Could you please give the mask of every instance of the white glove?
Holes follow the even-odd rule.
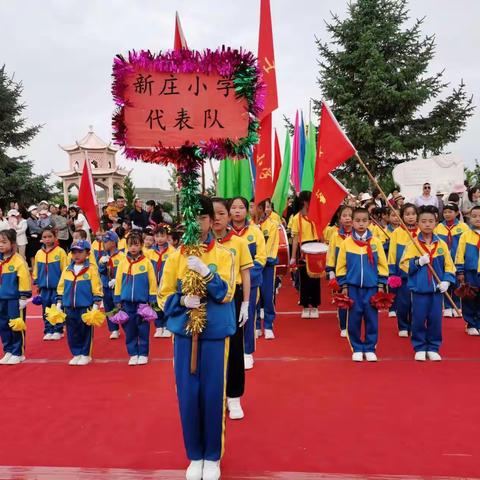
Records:
[[[185,306],[186,307],[192,309],[198,308],[200,305],[200,297],[196,295],[189,295],[185,296],[183,301]]]
[[[296,264],[296,260],[293,256],[290,260],[290,265],[293,266]]]
[[[109,262],[110,258],[108,255],[102,255],[104,256],[100,257],[99,262],[100,264],[104,264]]]
[[[445,293],[447,291],[450,285],[450,282],[446,281],[441,281],[438,285],[437,287],[441,294]]]
[[[20,310],[24,310],[26,308],[27,304],[27,300],[23,299],[20,299],[19,302],[19,308]]]
[[[99,309],[99,305],[95,303],[94,303],[92,307],[92,311],[93,309],[94,311]]]
[[[336,278],[335,272],[334,271],[330,271],[329,273],[328,271],[329,280],[332,280]]]
[[[424,254],[426,255],[421,256],[418,258],[418,262],[419,266],[423,266],[429,264],[430,262],[430,257],[428,254]]]
[[[108,283],[108,287],[111,289],[112,289],[116,286],[115,285],[116,280],[115,279],[111,279]]]
[[[57,302],[56,306],[59,311],[62,311],[62,306],[61,302]]]
[[[249,317],[248,313],[249,305],[249,301],[243,301],[241,304],[238,323],[239,321],[239,327],[240,327],[244,326],[247,322]]]
[[[199,274],[203,277],[205,277],[210,274],[210,270],[198,257],[194,256],[190,256],[189,258],[188,256],[188,268],[193,271],[198,273]]]

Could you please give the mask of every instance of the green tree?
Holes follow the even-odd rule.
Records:
[[[33,165],[32,161],[26,160],[24,155],[20,155],[13,153],[26,148],[39,131],[41,126],[27,126],[27,121],[23,116],[26,105],[21,102],[23,87],[21,82],[16,82],[13,77],[8,77],[4,65],[0,69],[0,204],[5,204],[14,200],[24,204],[35,203],[43,199],[49,199],[51,189],[47,182],[49,175],[37,175],[32,172]]]
[[[475,158],[474,166],[473,170],[467,167],[464,168],[465,176],[467,182],[470,187],[476,186],[480,184],[480,165],[479,161]]]
[[[427,73],[428,67],[435,54],[435,36],[422,36],[421,29],[424,19],[416,20],[410,28],[406,26],[409,20],[406,0],[358,0],[349,4],[347,18],[342,20],[334,13],[331,23],[326,25],[331,38],[330,42],[316,41],[319,54],[320,75],[318,81],[324,99],[332,103],[332,110],[360,155],[382,184],[397,163],[411,159],[420,154],[425,155],[442,153],[446,145],[458,139],[473,111],[472,98],[468,96],[463,81],[447,95],[439,99],[448,85],[442,80],[443,72],[431,75]],[[352,189],[360,190],[368,183],[360,166],[352,160],[345,164],[334,173]],[[314,101],[315,112],[320,115],[321,101]],[[427,107],[431,107],[430,112],[424,113]]]
[[[125,177],[124,182],[124,195],[126,202],[126,207],[128,211],[132,210],[133,209],[133,205],[136,195],[135,187],[132,180],[130,175],[129,175]]]

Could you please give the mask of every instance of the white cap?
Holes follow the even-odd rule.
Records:
[[[19,214],[19,213],[16,209],[12,209],[8,211],[7,216],[7,217],[14,216],[18,216]]]
[[[109,197],[107,200],[107,204],[115,202],[115,199],[113,197]]]
[[[49,202],[45,200],[43,200],[39,202],[39,206],[41,204],[43,204],[49,205]]]
[[[28,209],[28,211],[29,213],[33,211],[33,210],[37,210],[39,208],[35,205],[31,205]]]
[[[370,200],[373,198],[369,193],[363,193],[360,198],[360,201],[363,202]]]

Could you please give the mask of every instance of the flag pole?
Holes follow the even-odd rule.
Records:
[[[382,197],[385,201],[387,206],[395,215],[399,220],[401,225],[403,226],[411,240],[420,254],[423,255],[424,253],[416,241],[401,217],[397,211],[393,207],[388,200],[386,194],[359,155],[358,152],[355,152],[355,156],[357,160],[362,167],[365,171],[370,180],[375,186],[379,191]],[[454,309],[458,316],[461,316],[461,313],[449,293],[447,291],[443,293],[449,301],[451,305]],[[438,285],[441,281],[430,262],[427,266]]]

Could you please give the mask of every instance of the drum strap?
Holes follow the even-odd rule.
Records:
[[[299,244],[301,247],[302,243],[302,219],[303,219],[309,224],[311,231],[313,241],[314,240],[318,240],[316,237],[315,232],[314,225],[312,221],[306,216],[302,215],[304,214],[299,213],[299,231],[298,235],[299,239]]]

